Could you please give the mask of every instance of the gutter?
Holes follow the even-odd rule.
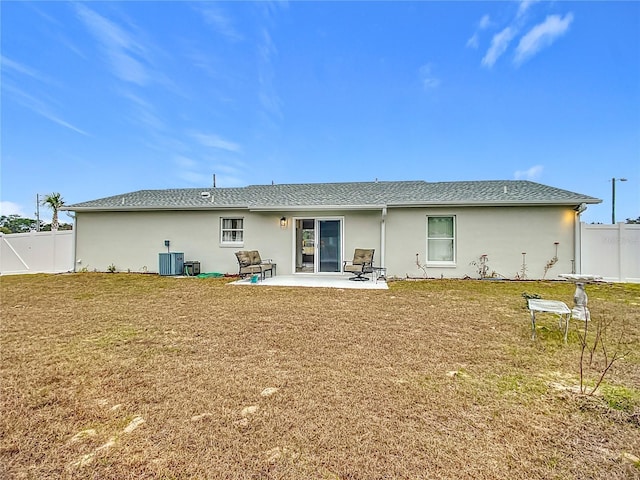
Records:
[[[73,263],[72,270],[75,274],[77,271],[76,267],[77,265],[77,216],[75,215],[71,215],[67,214],[73,218],[73,236],[72,251],[72,255]]]
[[[71,206],[64,208],[65,211],[84,212],[120,212],[143,211],[188,211],[201,210],[205,211],[230,210],[249,209],[249,207],[245,205],[235,205],[231,206],[225,205],[216,205],[212,206],[209,205],[205,206],[118,206],[96,207],[77,207]]]
[[[464,207],[513,206],[525,207],[530,206],[574,206],[578,204],[595,204],[602,203],[602,199],[579,199],[556,201],[558,200],[534,201],[519,201],[515,200],[503,201],[485,201],[479,202],[461,201],[440,201],[426,202],[422,201],[389,203],[385,204],[328,205],[288,205],[284,204],[278,205],[219,205],[213,204],[182,206],[157,206],[99,206],[95,207],[89,206],[81,207],[68,206],[60,209],[62,211],[91,212],[103,212],[107,211],[116,212],[139,211],[188,211],[201,210],[205,211],[226,210],[237,210],[242,209],[252,211],[272,212],[291,211],[356,210],[380,210],[388,208],[465,206]]]
[[[581,257],[582,259],[581,248],[581,235],[582,231],[581,224],[581,214],[586,211],[587,207],[586,203],[582,203],[574,208],[576,212],[574,223],[574,264],[573,273],[581,274],[582,272]]]
[[[559,201],[555,200],[537,201],[519,201],[515,200],[503,201],[498,200],[494,201],[471,202],[467,201],[409,202],[388,203],[388,208],[413,207],[427,207],[450,206],[480,207],[489,206],[518,206],[522,207],[529,206],[574,206],[578,203],[583,204],[597,204],[602,203],[602,199],[575,199],[573,200],[565,200]]]
[[[249,211],[285,211],[311,211],[334,210],[377,210],[386,209],[386,205],[281,205],[275,206],[272,205],[268,206],[253,206],[249,207]]]

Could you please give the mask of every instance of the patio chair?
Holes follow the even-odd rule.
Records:
[[[235,253],[239,264],[239,276],[243,277],[247,275],[260,274],[262,280],[264,280],[266,272],[269,271],[272,278],[275,265],[271,260],[262,260],[258,251],[254,250],[255,251],[239,251]]]
[[[349,280],[358,281],[366,281],[370,279],[364,276],[373,272],[373,260],[375,249],[362,249],[356,248],[354,254],[354,259],[350,262],[346,260],[343,264],[343,272],[348,272],[354,274]]]

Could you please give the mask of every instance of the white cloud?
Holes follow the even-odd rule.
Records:
[[[535,26],[526,34],[521,38],[516,50],[514,62],[518,65],[544,48],[549,46],[558,38],[566,33],[573,20],[573,14],[569,13],[562,17],[559,15],[551,15],[546,17],[545,21]]]
[[[233,164],[217,162],[211,165],[211,171],[217,173],[221,173],[227,176],[240,176],[245,166],[243,162],[233,162]]]
[[[69,39],[62,35],[58,35],[57,38],[60,43],[66,46],[69,50],[83,59],[86,60],[87,56],[84,51],[73,42]]]
[[[0,62],[3,68],[4,69],[8,69],[37,79],[41,79],[41,75],[34,70],[28,67],[17,62],[13,61],[8,58],[4,56],[0,55]]]
[[[474,32],[474,35],[467,40],[466,46],[470,48],[477,49],[479,46],[479,41],[478,34]]]
[[[500,32],[494,35],[492,39],[491,45],[481,62],[483,66],[490,68],[494,65],[497,60],[506,50],[509,44],[515,35],[515,30],[511,27],[507,27]]]
[[[282,118],[281,104],[281,100],[277,92],[275,78],[275,72],[272,61],[278,54],[277,48],[272,38],[267,29],[262,29],[262,40],[258,45],[258,52],[260,61],[258,74],[259,88],[258,97],[263,108],[266,113],[277,118]]]
[[[524,0],[520,2],[516,18],[519,18],[523,16],[526,12],[537,0]]]
[[[25,92],[18,88],[3,82],[2,88],[7,92],[12,94],[12,99],[18,103],[47,119],[64,127],[86,136],[90,136],[88,133],[62,119],[52,112],[51,108],[43,101]]]
[[[481,18],[478,28],[482,30],[488,28],[491,24],[490,16],[487,14],[486,14]]]
[[[490,16],[485,13],[478,23],[478,26],[472,37],[469,38],[466,44],[467,47],[475,49],[479,48],[479,31],[487,29],[491,24]]]
[[[207,186],[211,185],[212,180],[212,176],[190,171],[181,171],[178,175],[178,177],[187,182],[193,185],[201,187]]]
[[[526,170],[519,170],[514,173],[514,178],[517,180],[523,179],[530,180],[536,180],[540,178],[542,174],[544,166],[540,165],[536,165]]]
[[[179,167],[187,169],[193,169],[197,167],[197,162],[194,160],[187,157],[182,156],[178,156],[175,158],[175,162]]]
[[[19,79],[21,75],[27,76],[47,85],[47,87],[60,87],[60,83],[32,68],[24,64],[15,61],[5,56],[0,55],[0,64],[5,74],[5,78],[13,77]],[[21,80],[19,80],[20,84]]]
[[[568,13],[563,17],[559,15],[549,15],[544,22],[534,26],[530,31],[521,38],[515,52],[514,63],[518,65],[542,49],[552,44],[556,39],[567,31],[573,19],[573,13]],[[484,67],[491,68],[496,62],[507,50],[511,42],[523,29],[529,17],[527,13],[538,0],[521,0],[518,5],[517,13],[508,26],[493,36],[490,46],[481,62]],[[480,21],[478,29],[474,35],[467,41],[467,47],[478,48],[478,31],[490,27],[492,23],[488,15],[484,15]]]
[[[259,56],[261,61],[266,64],[270,64],[273,57],[277,56],[277,49],[268,30],[263,28],[261,33],[262,41],[258,45],[258,50]]]
[[[46,118],[55,123],[78,133],[85,136],[90,136],[88,133],[80,129],[60,118],[49,112],[45,111],[36,111],[41,115]]]
[[[433,73],[433,65],[429,63],[424,65],[420,67],[419,72],[421,81],[424,89],[427,90],[435,88],[439,86],[441,82]]]
[[[191,136],[193,138],[197,141],[204,146],[209,147],[216,148],[236,153],[241,151],[242,149],[240,145],[236,143],[226,140],[214,134],[192,133]]]
[[[111,65],[114,75],[125,81],[141,85],[145,85],[149,82],[150,76],[145,66],[136,56],[141,57],[145,55],[145,48],[123,29],[119,26],[81,4],[77,4],[76,8],[78,15],[90,32],[101,44]]]
[[[212,175],[215,175],[216,183],[216,187],[226,187],[239,186],[245,184],[242,178],[242,174],[246,169],[243,162],[235,159],[217,160],[213,158],[200,162],[184,156],[177,156],[173,159],[178,169],[177,174],[179,178],[195,186],[201,186],[211,187],[213,180]]]
[[[206,23],[212,26],[216,32],[232,41],[237,41],[242,40],[242,37],[235,28],[230,18],[217,6],[209,4],[205,6],[198,5],[199,11],[202,15]]]
[[[20,205],[10,201],[0,201],[0,216],[18,215],[22,217],[25,217],[22,205]]]
[[[127,117],[132,124],[142,127],[155,134],[161,135],[165,137],[168,135],[165,121],[161,118],[152,104],[140,96],[134,93],[127,88],[117,88],[116,92],[131,103],[131,112]]]
[[[140,62],[125,52],[120,50],[114,50],[109,52],[110,59],[116,76],[125,81],[137,84],[143,86],[147,84],[150,79],[145,66]]]

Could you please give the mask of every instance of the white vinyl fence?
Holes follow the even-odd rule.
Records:
[[[0,234],[0,275],[32,273],[55,273],[72,271],[74,266],[73,249],[73,231],[63,231],[51,232],[36,232],[13,234]]]
[[[606,281],[619,282],[640,283],[640,225],[619,223],[613,225],[589,224],[581,223],[581,273],[601,275]]]

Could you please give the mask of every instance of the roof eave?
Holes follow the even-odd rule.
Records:
[[[387,204],[377,204],[373,205],[267,205],[269,206],[254,205],[249,207],[249,211],[262,211],[266,212],[273,211],[312,211],[335,210],[379,210],[386,208]]]
[[[570,200],[547,200],[525,201],[510,200],[500,201],[441,201],[425,202],[421,201],[411,202],[389,202],[388,207],[398,208],[401,207],[427,207],[450,206],[467,206],[471,207],[484,206],[575,206],[583,203],[590,204],[597,204],[602,203],[602,199],[574,199]]]
[[[138,211],[180,211],[207,210],[248,209],[249,207],[245,205],[217,205],[196,206],[114,206],[110,207],[106,206],[90,207],[92,206],[79,207],[69,206],[59,209],[61,210],[79,212],[106,212],[110,211],[115,212]]]
[[[590,198],[578,198],[565,200],[546,200],[524,201],[511,200],[497,201],[435,201],[391,202],[387,204],[341,205],[332,204],[308,205],[221,205],[217,204],[182,206],[173,205],[169,206],[72,206],[63,206],[60,211],[89,212],[103,212],[152,211],[235,210],[243,210],[268,212],[273,211],[297,211],[366,210],[380,210],[384,208],[459,206],[473,207],[490,206],[575,206],[583,203],[590,204],[597,204],[602,203],[602,199]]]

